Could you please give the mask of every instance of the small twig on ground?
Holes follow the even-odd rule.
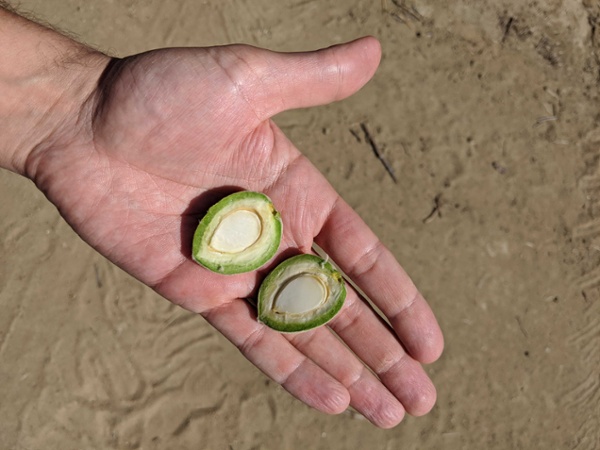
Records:
[[[424,218],[422,222],[426,224],[430,223],[436,215],[441,218],[441,213],[440,209],[441,205],[440,199],[441,201],[441,194],[437,194],[434,198],[434,205],[431,211],[428,215],[428,216]]]
[[[506,167],[503,166],[496,161],[492,161],[491,165],[494,170],[495,170],[502,175],[506,173],[507,171]]]
[[[94,268],[96,284],[98,288],[102,288],[103,285],[101,277],[100,272],[97,265],[95,263],[93,266]]]
[[[520,318],[517,316],[515,316],[516,320],[521,331],[526,338],[528,337],[528,335],[526,331],[521,322]]]
[[[558,117],[556,116],[544,116],[537,118],[535,123],[534,126],[535,127],[536,127],[546,122],[550,121],[554,121],[558,120]]]
[[[389,164],[384,158],[375,142],[374,141],[365,123],[360,123],[360,126],[364,134],[366,142],[368,143],[376,157],[381,162],[388,173],[392,179],[394,183],[397,183],[397,179],[394,172],[393,168]]]
[[[408,6],[398,0],[392,0],[392,3],[399,9],[401,14],[402,14],[406,17],[411,19],[417,22],[423,22],[423,17],[413,5]],[[393,17],[403,22],[407,22],[397,13],[392,13]]]
[[[503,36],[501,40],[502,43],[505,42],[506,38],[507,38],[511,28],[514,20],[513,17],[509,17],[509,18],[504,28],[504,31]]]
[[[362,140],[359,134],[354,129],[350,128],[349,130],[352,135],[357,141],[357,142],[362,143]]]

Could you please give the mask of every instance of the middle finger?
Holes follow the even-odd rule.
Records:
[[[348,288],[347,299],[341,311],[329,324],[334,331],[365,364],[369,366],[387,388],[402,404],[409,414],[417,416],[425,414],[430,411],[435,403],[436,397],[435,387],[425,372],[420,363],[413,359],[404,349],[393,331],[377,314],[371,307],[364,302],[352,288]]]

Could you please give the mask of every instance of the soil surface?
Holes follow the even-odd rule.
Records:
[[[447,341],[444,357],[426,368],[438,388],[439,401],[429,416],[407,419],[393,430],[378,430],[354,412],[328,417],[296,401],[247,362],[238,351],[199,317],[176,308],[102,258],[81,241],[31,183],[3,170],[0,180],[0,448],[13,449],[359,449],[600,449],[600,105],[600,6],[593,0],[480,0],[284,1],[23,0],[20,7],[94,46],[120,56],[164,46],[204,46],[240,42],[286,51],[313,49],[371,34],[382,40],[383,60],[373,80],[354,97],[334,105],[282,114],[276,121],[377,233],[419,285],[439,319]],[[374,155],[375,146],[386,164]]]

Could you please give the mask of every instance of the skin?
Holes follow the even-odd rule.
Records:
[[[202,316],[229,339],[256,366],[301,401],[325,413],[338,414],[351,405],[379,427],[397,426],[407,412],[415,416],[427,413],[435,404],[436,390],[420,364],[434,362],[442,353],[443,337],[431,309],[391,253],[270,119],[283,110],[324,104],[343,99],[360,89],[374,74],[380,59],[380,44],[372,37],[314,52],[282,54],[243,45],[207,48],[165,49],[115,60],[0,8],[0,166],[30,178],[82,238],[103,255],[171,301]],[[229,186],[267,193],[284,219],[284,236],[274,264],[292,253],[309,252],[314,239],[366,293],[389,319],[391,329],[350,289],[342,312],[328,326],[297,335],[283,335],[257,322],[254,308],[244,299],[254,295],[265,271],[229,276],[212,273],[192,261],[190,253],[192,234],[203,211],[218,198],[214,190]],[[330,331],[337,333],[352,353]]]

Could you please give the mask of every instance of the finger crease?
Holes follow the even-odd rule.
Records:
[[[309,347],[314,340],[317,333],[313,333],[307,332],[309,333],[300,333],[292,335],[288,337],[289,341],[297,348],[305,348]]]
[[[359,318],[359,314],[355,310],[356,308],[353,303],[349,304],[342,316],[346,316],[348,321],[347,323],[340,327],[335,327],[336,333],[340,335],[344,333],[348,329],[354,325],[355,325]]]
[[[233,302],[238,301],[246,301],[242,299],[238,298],[237,299],[223,300],[216,305],[197,312],[210,323],[212,323],[211,316],[216,313],[220,315],[220,311],[224,310],[232,305]]]
[[[405,355],[403,354],[398,358],[389,363],[384,364],[381,369],[380,367],[376,372],[379,378],[382,378],[393,369],[404,361]]]
[[[279,180],[289,171],[290,167],[298,163],[299,161],[303,156],[301,153],[298,153],[281,171],[277,176],[268,186],[264,188],[263,192],[268,193]]]
[[[287,383],[290,378],[305,364],[309,361],[307,357],[303,355],[302,354],[302,358],[298,364],[290,371],[286,374],[282,380],[274,380],[276,381],[283,386]]]
[[[326,220],[329,220],[336,208],[338,207],[341,197],[338,195],[335,199],[327,214],[325,216]]]
[[[349,392],[359,381],[363,379],[365,372],[366,369],[363,365],[359,373],[347,384],[345,384],[345,386]]]
[[[380,256],[383,249],[383,244],[378,239],[371,248],[366,251],[363,254],[356,262],[353,267],[352,273],[354,278],[358,279],[364,276],[375,268]],[[359,270],[357,270],[361,263],[365,259],[367,260],[364,267]]]
[[[187,260],[187,259],[183,258],[174,268],[170,270],[163,276],[159,278],[156,282],[152,283],[148,283],[148,287],[149,285],[153,290],[158,291],[159,291],[162,286],[170,279]]]
[[[248,355],[252,349],[257,347],[260,342],[264,337],[265,332],[264,327],[258,327],[252,331],[243,341],[238,347],[241,353],[245,355]]]
[[[417,303],[419,297],[419,293],[417,290],[415,293],[407,303],[402,306],[400,310],[393,314],[389,317],[390,322],[393,323],[401,316],[405,314]]]

